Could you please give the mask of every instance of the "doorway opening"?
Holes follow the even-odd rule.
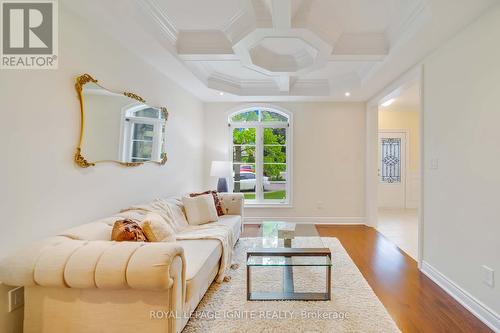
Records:
[[[377,171],[377,214],[376,229],[395,244],[408,255],[418,261],[419,253],[419,218],[421,173],[420,169],[421,149],[421,112],[420,81],[414,81],[395,90],[383,98],[378,106]]]

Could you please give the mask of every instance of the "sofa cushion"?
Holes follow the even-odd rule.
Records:
[[[220,199],[218,195],[218,192],[214,190],[209,190],[204,192],[198,193],[192,193],[188,196],[193,197],[194,197],[207,194],[211,194],[213,196],[214,202],[218,216],[220,216],[224,215],[224,213]]]
[[[208,240],[180,240],[176,243],[183,248],[186,260],[186,277],[187,299],[190,304],[194,299],[196,303],[203,297],[206,290],[213,280],[218,271],[219,263],[222,253],[222,247],[219,241],[207,239]]]
[[[241,231],[241,216],[237,215],[224,215],[219,217],[218,221],[213,224],[216,224],[225,225],[230,227],[232,231],[233,235],[233,239],[235,243],[239,238]]]
[[[141,227],[146,237],[149,242],[171,242],[175,241],[175,232],[171,226],[159,215],[155,213],[149,213],[144,219],[141,224]]]
[[[191,225],[198,225],[218,221],[218,216],[212,194],[205,194],[193,197],[183,197],[182,199],[184,206],[188,222]]]
[[[159,199],[157,203],[168,205],[169,209],[168,213],[171,218],[172,222],[172,226],[175,232],[179,232],[183,230],[189,226],[188,221],[187,221],[183,204],[181,200],[177,198],[169,198],[165,199]]]

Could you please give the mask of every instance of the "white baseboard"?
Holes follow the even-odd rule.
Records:
[[[258,224],[264,221],[279,221],[301,223],[326,224],[349,225],[365,225],[365,217],[244,217],[244,224]]]
[[[428,263],[423,261],[421,270],[423,273],[437,284],[451,296],[480,320],[495,332],[500,333],[500,315],[496,313],[459,286]]]

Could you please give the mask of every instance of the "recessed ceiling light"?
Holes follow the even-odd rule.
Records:
[[[350,97],[351,93],[349,92],[345,92],[345,95],[346,97]]]
[[[219,92],[219,95],[222,96],[225,94],[223,92]]]
[[[392,104],[395,100],[396,99],[392,98],[381,104],[383,107],[386,107]]]

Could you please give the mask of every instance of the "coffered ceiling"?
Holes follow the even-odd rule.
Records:
[[[496,0],[210,0],[120,0],[120,8],[113,1],[69,1],[67,5],[81,15],[89,14],[97,24],[106,24],[108,32],[127,44],[127,37],[136,36],[140,41],[132,50],[163,72],[168,73],[183,86],[204,100],[346,100],[345,92],[350,92],[350,100],[367,100],[386,84],[420,60],[441,42],[471,21]],[[100,7],[97,12],[92,6]]]

